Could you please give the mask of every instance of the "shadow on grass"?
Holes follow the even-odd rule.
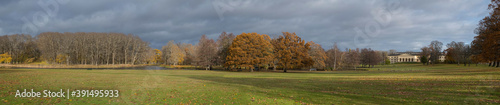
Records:
[[[318,104],[324,104],[333,100],[334,103],[342,103],[337,101],[352,103],[364,104],[368,103],[389,104],[393,104],[400,103],[400,101],[392,100],[382,96],[381,97],[372,95],[361,94],[353,90],[335,84],[350,85],[354,85],[344,81],[317,80],[305,79],[293,79],[271,78],[236,78],[216,76],[192,76],[186,75],[182,77],[185,77],[194,79],[210,81],[229,85],[230,86],[242,86],[238,89],[247,89],[244,91],[249,91],[255,93],[264,94],[270,97],[280,97],[293,100],[297,102],[302,102]],[[249,89],[252,87],[245,87],[250,86],[257,87],[263,89]],[[343,87],[341,90],[337,87]],[[303,99],[301,98],[306,97]]]
[[[488,75],[498,75],[500,70],[490,69],[482,69],[478,70],[462,70],[446,71],[436,71],[430,72],[431,74],[429,75],[434,75],[451,76],[471,76]]]

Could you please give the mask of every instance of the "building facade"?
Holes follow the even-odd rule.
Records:
[[[388,59],[389,59],[391,63],[408,62],[420,62],[420,52],[396,52],[388,55]],[[443,53],[439,58],[439,60],[440,62],[444,62],[445,58],[445,57]]]

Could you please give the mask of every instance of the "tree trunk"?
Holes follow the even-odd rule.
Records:
[[[110,59],[109,55],[106,55],[107,58],[106,65],[109,65],[109,59]]]
[[[488,68],[489,67],[491,67],[492,63],[493,62],[489,62]]]
[[[94,64],[98,65],[99,61],[99,51],[97,55],[96,53],[97,56],[95,60],[96,60],[96,63]]]
[[[286,70],[286,63],[283,68],[284,72],[288,72]]]
[[[491,67],[495,67],[496,63],[497,62],[493,62]]]
[[[335,58],[334,61],[334,65],[333,70],[336,70],[336,63],[337,65],[336,59],[336,55],[334,54],[335,55],[334,58]],[[336,52],[336,51],[335,50],[335,52]]]
[[[114,66],[115,62],[115,53],[112,53],[112,63]]]
[[[69,61],[70,57],[71,56],[67,55],[67,60],[66,58],[67,62],[66,61],[67,65],[69,65]]]
[[[127,64],[127,51],[124,51],[124,64]],[[127,50],[128,50],[128,49],[127,48]]]
[[[497,66],[495,67],[499,67],[500,65],[500,61],[495,62],[497,63]]]

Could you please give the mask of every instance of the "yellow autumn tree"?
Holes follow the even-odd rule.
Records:
[[[179,57],[177,60],[178,64],[181,64],[184,60],[185,55],[183,51],[179,48],[177,49],[180,50],[176,53],[175,54],[177,55],[174,55]]]
[[[161,50],[157,49],[154,49],[154,54],[155,52],[154,57],[154,62],[155,64],[162,61],[160,60],[162,59],[161,57],[162,53]]]
[[[251,70],[253,72],[254,68],[257,67],[265,66],[269,66],[270,63],[272,59],[272,49],[273,49],[271,44],[270,41],[271,40],[269,36],[264,34],[263,35],[256,33],[243,33],[239,35],[233,40],[233,42],[229,48],[229,55],[227,56],[225,66],[230,67],[244,67]]]
[[[66,55],[60,54],[59,53],[56,57],[56,62],[60,64],[64,63],[66,60]]]
[[[158,49],[153,49],[152,52],[149,52],[153,55],[148,55],[148,59],[147,57],[148,62],[152,63],[153,64],[159,64],[157,63],[161,62],[161,54],[162,52]]]
[[[0,54],[0,63],[10,63],[12,60],[12,58],[10,54],[6,53],[2,54]]]

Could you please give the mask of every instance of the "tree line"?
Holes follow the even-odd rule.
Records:
[[[45,32],[38,34],[35,38],[29,35],[7,35],[0,37],[0,53],[5,54],[10,54],[12,59],[11,63],[30,63],[36,61],[44,61],[48,63],[68,64],[92,64],[96,65],[101,64],[143,64],[148,62],[146,58],[149,56],[148,50],[150,50],[149,43],[142,40],[138,37],[131,34],[127,35],[120,33],[107,33],[85,32],[79,32],[73,33],[67,32],[63,33],[55,32]]]
[[[194,65],[207,69],[211,69],[215,66],[222,67],[227,70],[234,69],[247,69],[251,71],[262,69],[270,69],[275,70],[280,69],[285,71],[291,69],[307,69],[311,68],[327,70],[352,69],[359,67],[374,67],[374,65],[389,63],[387,57],[388,52],[382,51],[377,51],[367,48],[346,49],[342,52],[335,43],[332,48],[325,50],[322,46],[311,41],[307,42],[294,33],[284,32],[276,38],[270,38],[268,35],[255,33],[243,33],[239,35],[235,35],[231,33],[222,32],[217,40],[209,39],[205,34],[200,38],[199,43],[195,45],[183,43],[176,43],[172,40],[160,49],[152,49],[147,42],[143,41],[138,37],[131,34],[127,35],[119,33],[108,33],[82,32],[72,33],[46,32],[34,37],[27,35],[8,35],[0,37],[1,42],[0,51],[0,61],[7,63],[28,63],[36,61],[43,61],[51,63],[64,64],[92,64],[96,65],[105,64],[154,64],[177,65]],[[438,41],[432,41],[430,45],[421,48],[421,63],[439,63],[439,55],[446,54],[446,58],[445,62],[461,64],[482,62],[475,57],[474,44],[468,45],[463,42],[452,42],[446,45],[447,49],[442,52],[442,43]],[[494,66],[496,63],[490,63]]]
[[[375,51],[368,48],[352,50],[347,48],[345,52],[340,50],[336,46],[326,51],[318,44],[311,41],[307,42],[294,33],[284,32],[278,38],[270,38],[268,35],[255,33],[243,33],[239,35],[235,35],[231,33],[222,32],[217,40],[210,39],[203,35],[200,39],[197,45],[178,43],[171,41],[165,46],[163,46],[161,50],[155,49],[157,57],[150,57],[154,59],[155,63],[175,65],[180,64],[191,65],[195,65],[209,70],[216,66],[222,67],[226,70],[239,69],[246,69],[251,71],[255,70],[270,69],[275,70],[280,69],[285,71],[291,69],[305,69],[312,68],[329,70],[346,69],[355,69],[360,64],[372,67],[377,64],[383,63],[387,56],[387,52]]]
[[[330,49],[325,51],[320,45],[311,41],[307,42],[299,37],[295,33],[285,32],[277,38],[270,38],[268,35],[255,33],[243,33],[239,35],[235,35],[231,33],[222,32],[217,40],[209,39],[205,34],[200,38],[199,43],[195,45],[170,41],[160,49],[153,49],[149,47],[149,43],[132,34],[112,33],[82,32],[71,33],[69,32],[62,33],[56,32],[45,32],[33,37],[29,35],[20,34],[0,36],[0,57],[1,63],[10,63],[15,64],[41,61],[53,64],[87,64],[92,65],[115,64],[153,64],[176,65],[193,65],[206,68],[211,69],[215,66],[220,66],[227,70],[232,69],[246,69],[250,70],[259,69],[283,69],[281,70],[310,68],[336,70],[339,69],[354,69],[359,65],[375,65],[381,63],[385,56],[380,51],[376,51],[369,49],[347,49],[344,51],[339,50],[336,45]]]

